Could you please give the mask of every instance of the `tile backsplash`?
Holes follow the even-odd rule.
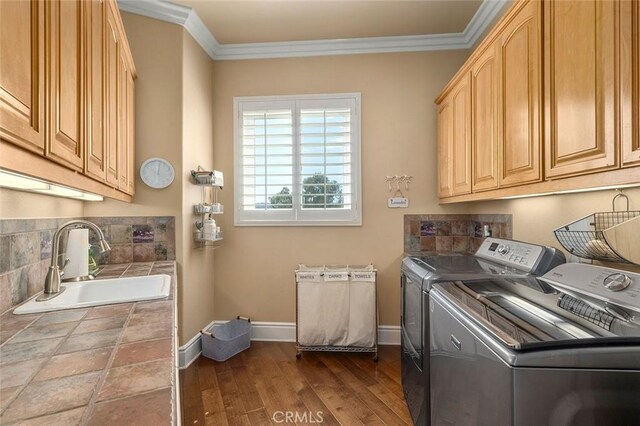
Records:
[[[52,240],[56,229],[67,221],[78,218],[38,218],[34,219],[0,219],[0,313],[42,290],[45,277],[51,262]],[[138,217],[91,217],[81,218],[93,222],[101,228],[112,249],[108,253],[100,254],[95,250],[94,255],[98,264],[113,264],[175,260],[175,218],[166,216]],[[90,232],[90,244],[94,245],[98,242],[94,232]],[[62,248],[66,247],[63,241]]]
[[[512,215],[498,214],[454,214],[450,215],[442,214],[426,214],[424,215],[404,215],[404,252],[456,252],[460,253],[475,252],[479,247],[484,239],[483,234],[483,225],[488,225],[493,237],[504,238],[512,238]]]

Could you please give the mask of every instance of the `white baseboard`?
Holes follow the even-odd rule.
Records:
[[[283,322],[252,322],[251,333],[251,341],[260,341],[296,342],[296,330],[295,323]],[[194,336],[184,345],[179,348],[179,366],[181,369],[186,368],[194,361],[196,360],[201,353],[200,333]],[[378,328],[378,345],[400,345],[400,326],[390,325],[380,325]],[[214,325],[223,324],[227,321],[215,320],[204,328],[207,329]]]

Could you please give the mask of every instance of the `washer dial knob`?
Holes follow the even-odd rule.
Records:
[[[510,248],[508,245],[504,245],[502,244],[498,246],[497,251],[499,254],[504,255],[508,254],[510,250]]]
[[[626,289],[631,283],[631,279],[627,275],[620,273],[616,273],[608,276],[604,279],[603,283],[604,287],[611,291],[617,292]]]

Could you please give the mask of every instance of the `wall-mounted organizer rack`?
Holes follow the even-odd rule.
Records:
[[[191,170],[191,180],[193,184],[202,187],[201,202],[194,206],[194,214],[200,215],[200,220],[195,222],[194,239],[195,243],[201,247],[209,247],[218,248],[223,238],[223,234],[213,216],[223,214],[224,210],[224,206],[218,201],[218,191],[222,189],[224,184],[223,173],[218,171],[208,171],[199,166],[196,170]]]
[[[640,238],[640,211],[629,210],[629,201],[626,195],[619,193],[612,199],[612,211],[606,212],[597,212],[554,230],[556,238],[564,248],[572,254],[582,258],[603,261],[640,264],[640,254],[637,242]],[[616,211],[615,203],[618,196],[626,199],[626,210]]]
[[[296,288],[296,358],[300,358],[303,351],[360,352],[373,353],[374,362],[378,360],[378,340],[377,336],[378,318],[376,280],[377,271],[372,265],[360,266],[311,266],[299,265],[295,272]]]

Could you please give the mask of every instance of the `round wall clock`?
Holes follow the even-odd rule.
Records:
[[[168,187],[173,182],[175,175],[173,166],[165,159],[154,157],[155,158],[150,158],[143,162],[140,168],[140,175],[143,182],[150,187],[156,189],[160,189]]]

